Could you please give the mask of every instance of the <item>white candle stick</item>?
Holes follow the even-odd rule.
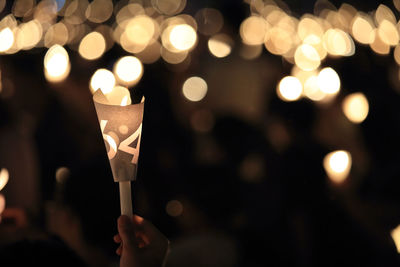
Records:
[[[119,182],[120,199],[121,215],[126,215],[130,217],[133,215],[132,203],[131,190],[131,182],[129,181],[128,181]]]

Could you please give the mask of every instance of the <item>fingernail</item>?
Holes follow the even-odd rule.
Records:
[[[119,217],[118,224],[122,227],[126,227],[128,226],[130,222],[128,217],[126,215],[122,215]]]

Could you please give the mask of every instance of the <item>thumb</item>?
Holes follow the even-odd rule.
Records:
[[[133,248],[137,248],[137,243],[135,235],[134,226],[131,220],[128,216],[124,215],[122,215],[117,219],[118,231],[120,236],[124,247]]]

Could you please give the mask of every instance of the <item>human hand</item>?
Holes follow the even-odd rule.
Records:
[[[167,239],[153,224],[139,216],[133,214],[132,219],[125,215],[121,215],[117,220],[118,230],[118,234],[114,236],[114,241],[120,244],[116,252],[120,257],[120,267],[160,267],[164,265],[168,251],[169,243]]]

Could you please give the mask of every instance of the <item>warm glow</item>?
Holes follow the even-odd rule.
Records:
[[[138,58],[131,56],[127,56],[123,57],[117,61],[114,67],[114,72],[119,81],[124,84],[128,86],[131,86],[137,83],[140,79],[143,73],[143,68],[142,64]]]
[[[166,211],[168,215],[172,217],[176,217],[181,215],[183,211],[183,206],[181,202],[177,200],[172,200],[168,202],[166,206]]]
[[[343,101],[342,105],[342,109],[346,117],[351,121],[355,123],[360,123],[364,121],[368,114],[369,110],[369,106],[368,101],[364,94],[362,93],[354,93],[347,96],[346,97]]]
[[[8,182],[9,178],[9,173],[7,169],[6,168],[2,168],[0,171],[0,192],[3,189]]]
[[[323,161],[323,165],[326,172],[330,180],[335,183],[341,183],[345,181],[348,176],[349,175],[352,163],[351,156],[347,151],[342,150],[338,150],[330,153],[325,156]]]
[[[317,79],[318,85],[321,91],[328,94],[336,94],[339,92],[340,88],[340,79],[338,75],[335,70],[329,67],[322,69],[318,75]]]
[[[88,20],[95,23],[102,23],[109,19],[111,17],[113,10],[113,4],[111,0],[93,0],[89,5],[86,10],[85,14]]]
[[[299,21],[297,32],[301,40],[305,41],[305,40],[311,36],[313,36],[313,38],[317,38],[320,40],[322,37],[324,32],[322,27],[317,21],[317,20],[311,17],[307,16],[305,16]]]
[[[395,60],[398,65],[400,65],[400,45],[397,45],[394,50],[393,55]]]
[[[59,82],[64,80],[68,75],[70,71],[70,63],[68,54],[66,50],[61,45],[55,45],[48,49],[44,59],[45,75],[46,79],[51,82]]]
[[[158,11],[159,13],[164,14],[170,16],[180,13],[185,7],[186,5],[186,0],[151,0],[152,7]]]
[[[16,39],[17,43],[19,49],[27,50],[31,49],[37,45],[38,44],[42,37],[43,31],[41,24],[36,20],[31,20],[30,22],[24,23],[19,26],[19,33]]]
[[[112,91],[106,94],[105,95],[109,103],[109,104],[113,105],[126,106],[131,104],[132,103],[131,100],[130,93],[128,89],[122,86],[115,86],[112,90]]]
[[[301,83],[298,78],[291,76],[285,76],[280,82],[277,89],[278,96],[283,100],[286,101],[293,101],[297,100],[301,97],[303,88]]]
[[[233,41],[228,35],[224,34],[218,34],[211,37],[208,42],[208,46],[209,50],[214,56],[218,58],[222,58],[227,56],[231,53],[233,42]]]
[[[370,44],[374,39],[373,33],[374,29],[374,26],[372,21],[369,17],[360,14],[358,15],[357,15],[353,21],[351,28],[354,39],[360,43],[365,44]]]
[[[354,54],[355,52],[355,47],[354,43],[352,39],[348,34],[341,30],[337,29],[329,29],[324,35],[324,45],[327,50],[329,54],[339,56],[350,56]]]
[[[315,75],[311,75],[313,76],[308,77],[306,81],[304,83],[304,92],[303,92],[306,97],[313,101],[320,101],[325,99],[327,95],[326,93],[320,90],[318,83],[318,77]]]
[[[121,38],[121,43],[125,40],[122,38],[126,37],[126,40],[130,43],[124,44],[131,47],[132,52],[137,53],[143,51],[146,47],[152,40],[156,38],[155,34],[157,29],[157,25],[151,17],[144,15],[139,15],[129,20],[126,26],[124,34]]]
[[[240,30],[240,35],[244,43],[248,45],[256,45],[263,44],[268,27],[268,24],[264,18],[257,16],[251,16],[247,18],[241,23]]]
[[[267,50],[271,53],[277,55],[283,55],[290,51],[294,44],[293,43],[292,37],[291,33],[282,28],[278,27],[274,27],[269,30],[265,36],[265,40],[264,44]]]
[[[397,22],[396,17],[392,11],[389,7],[383,4],[380,4],[376,10],[375,13],[375,21],[377,25],[381,25],[385,20],[393,24],[396,24]]]
[[[185,51],[191,49],[195,44],[197,40],[197,35],[195,30],[190,25],[186,24],[181,24],[173,26],[169,34],[169,40],[172,46],[176,49],[180,51]]]
[[[295,62],[297,66],[303,70],[308,71],[314,70],[318,68],[321,62],[320,59],[319,55],[315,48],[313,46],[306,44],[304,44],[299,46],[296,50],[294,57]]]
[[[14,42],[14,35],[12,31],[9,27],[6,28],[0,31],[0,52],[4,52],[11,48],[13,46]]]
[[[116,81],[114,74],[110,71],[106,69],[98,69],[93,75],[91,78],[90,84],[90,88],[93,94],[96,90],[100,89],[103,93],[104,94],[111,92],[115,85]]]
[[[101,57],[105,51],[106,45],[103,35],[98,32],[92,32],[88,34],[82,39],[82,40],[79,46],[79,54],[84,58],[88,60],[92,60],[97,59]]]
[[[399,224],[396,228],[391,231],[391,236],[394,242],[398,253],[400,253],[400,226]]]
[[[191,77],[186,80],[183,85],[182,89],[183,91],[183,95],[189,100],[195,102],[202,100],[205,96],[207,92],[208,88],[207,84],[205,80],[199,77]]]
[[[68,42],[69,34],[68,30],[64,23],[60,22],[51,26],[47,31],[44,38],[44,44],[46,47],[50,47],[55,44],[64,45]]]
[[[183,62],[187,59],[188,55],[188,53],[187,51],[177,52],[173,52],[167,49],[162,47],[161,50],[161,56],[164,60],[165,61],[171,64],[178,64]]]
[[[198,25],[198,31],[203,34],[206,35],[212,35],[218,33],[222,27],[224,22],[223,19],[221,12],[216,9],[212,8],[203,8],[196,13],[195,18]]]
[[[387,20],[383,20],[379,26],[378,30],[378,34],[381,39],[384,43],[388,45],[393,46],[397,45],[399,42],[399,35],[398,30],[395,25]]]
[[[379,33],[378,29],[375,29],[372,36],[374,36],[373,41],[374,42],[370,43],[370,48],[376,53],[381,55],[385,55],[389,54],[390,50],[390,46],[389,44],[384,42],[382,39],[380,34],[377,33]]]

